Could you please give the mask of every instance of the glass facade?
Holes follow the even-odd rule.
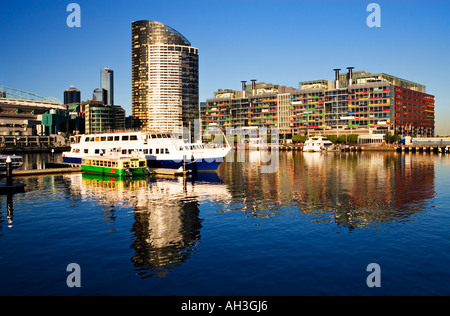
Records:
[[[106,92],[106,99],[102,100],[108,105],[114,105],[114,92],[113,88],[114,84],[113,75],[113,70],[105,68],[101,70],[101,88],[105,90]]]
[[[175,30],[159,22],[151,21],[137,21],[132,23],[132,105],[133,127],[137,129],[145,130],[178,131],[184,126],[193,128],[194,119],[198,118],[198,49],[191,46],[190,42],[182,35]]]

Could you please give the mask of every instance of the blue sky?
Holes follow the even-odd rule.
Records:
[[[181,0],[166,1],[140,0],[127,1],[75,0],[30,0],[26,1],[2,1],[0,8],[0,85],[36,93],[43,96],[53,96],[63,100],[63,91],[72,85],[81,90],[83,100],[91,99],[93,90],[100,86],[100,68],[112,68],[115,76],[115,101],[126,109],[127,115],[131,114],[131,22],[137,20],[154,20],[169,25],[181,33],[199,50],[200,70],[200,101],[213,97],[213,92],[220,88],[240,89],[240,81],[251,79],[296,87],[299,81],[318,79],[333,80],[333,69],[354,66],[355,70],[364,70],[374,73],[383,72],[426,85],[427,92],[436,96],[436,116],[437,134],[450,134],[450,60],[450,1],[423,0],[373,1],[351,0],[344,1],[260,0]],[[81,28],[69,28],[66,23],[67,15],[66,6],[72,2],[79,3],[81,10]],[[365,10],[370,2],[377,2],[381,8],[381,28],[369,28],[365,22],[369,13]]]

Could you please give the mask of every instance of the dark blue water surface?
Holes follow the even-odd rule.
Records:
[[[264,153],[254,151],[240,157],[229,156],[216,173],[199,174],[192,178],[160,178],[123,181],[79,174],[30,177],[14,179],[26,184],[26,192],[12,196],[0,195],[0,295],[317,295],[450,295],[450,156],[433,154],[361,153],[317,153],[283,152],[271,172],[261,170]],[[81,288],[68,287],[66,282],[71,271],[66,270],[70,262],[79,264]],[[366,282],[371,271],[366,270],[369,263],[378,263],[380,287],[369,287]],[[37,163],[35,158],[27,157],[30,164]]]

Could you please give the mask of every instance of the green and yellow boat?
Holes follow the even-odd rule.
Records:
[[[83,172],[97,174],[120,177],[135,176],[144,176],[152,172],[147,167],[147,160],[144,158],[115,158],[99,157],[86,157],[82,159],[81,168]]]

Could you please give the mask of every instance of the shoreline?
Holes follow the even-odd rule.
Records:
[[[36,148],[0,148],[0,154],[6,155],[11,154],[32,153],[51,153],[53,149],[55,153],[58,153],[70,150],[70,146],[66,147],[56,147]]]

